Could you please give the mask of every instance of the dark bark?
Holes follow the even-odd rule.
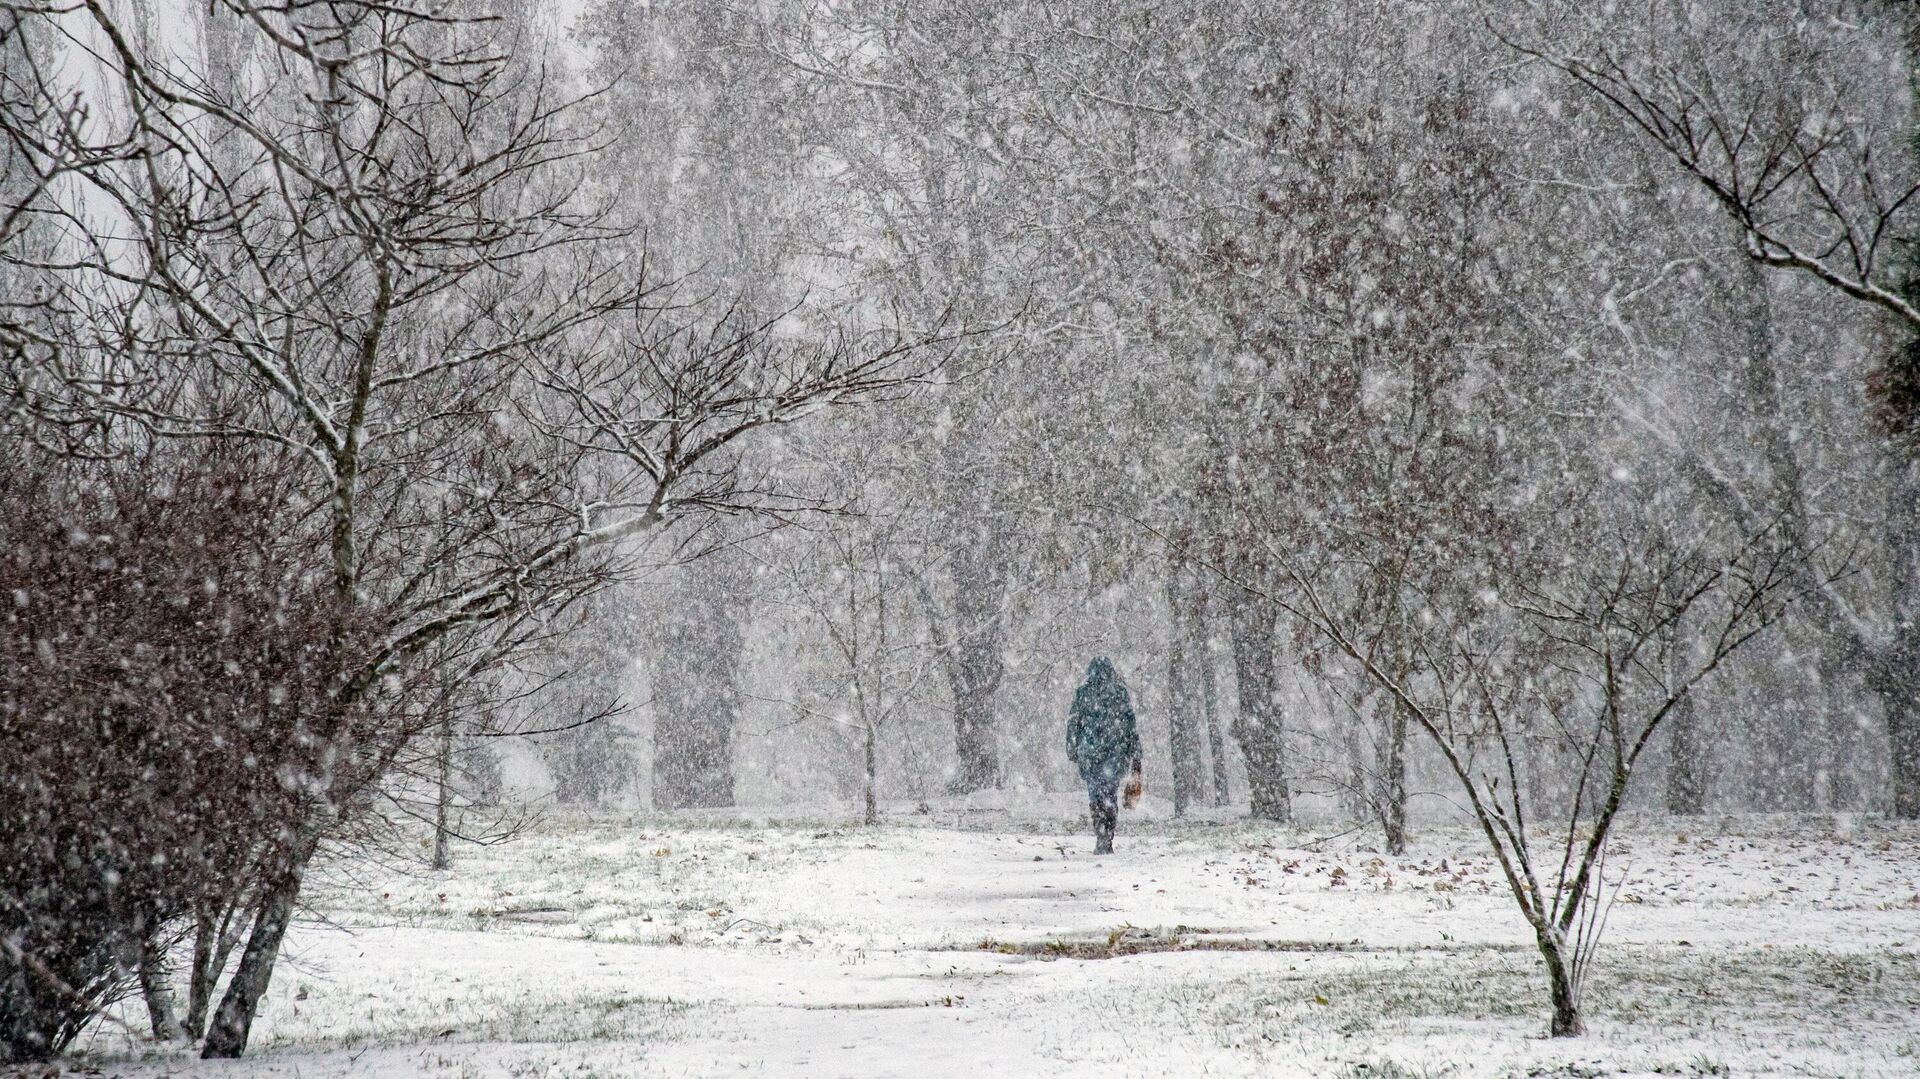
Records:
[[[1697,717],[1690,697],[1676,705],[1669,722],[1672,729],[1670,741],[1670,760],[1665,797],[1665,809],[1674,815],[1695,816],[1704,813],[1707,784],[1705,750],[1699,735]]]
[[[244,1052],[259,1004],[266,991],[298,897],[307,858],[311,851],[297,853],[288,866],[259,897],[258,911],[242,957],[208,1029],[202,1053],[204,1059],[239,1058]]]
[[[165,949],[150,939],[141,943],[139,972],[142,995],[147,1008],[152,1033],[155,1038],[164,1041],[184,1040],[185,1030],[179,1018],[174,995],[168,981],[165,965]]]
[[[1708,778],[1705,746],[1701,738],[1693,699],[1691,695],[1677,703],[1667,721],[1671,728],[1665,806],[1668,812],[1676,815],[1693,816],[1704,812]],[[1685,675],[1685,642],[1669,639],[1665,644],[1669,680],[1676,682]]]
[[[1251,815],[1255,818],[1283,822],[1291,820],[1290,792],[1286,772],[1285,727],[1276,662],[1278,642],[1273,612],[1259,596],[1235,595],[1229,607],[1230,634],[1239,708],[1230,729],[1241,749],[1248,776]]]
[[[1892,638],[1869,674],[1869,683],[1883,703],[1889,739],[1893,815],[1900,819],[1920,819],[1920,594],[1920,452],[1909,446],[1894,463],[1888,487],[1889,553],[1892,564]]]
[[[1356,698],[1352,706],[1355,721],[1342,724],[1345,753],[1346,779],[1341,786],[1341,808],[1348,818],[1358,820],[1375,814],[1372,779],[1370,773],[1371,759],[1368,742],[1369,727],[1356,719],[1366,714],[1376,690],[1368,683],[1362,682],[1355,692]],[[1330,696],[1343,694],[1343,690],[1332,683],[1332,677],[1326,677]]]
[[[1892,601],[1891,640],[1870,681],[1883,700],[1888,733],[1893,816],[1902,819],[1920,819],[1920,602],[1920,333],[1910,332],[1899,350],[1889,356],[1869,386],[1878,398],[1878,420],[1889,441],[1888,519]],[[1920,22],[1908,23],[1906,44],[1910,72],[1920,73]],[[1902,292],[1910,302],[1920,298],[1920,266],[1910,262],[1905,271]],[[1920,97],[1910,99],[1909,137],[1920,138]],[[1907,259],[1914,259],[1914,244],[1905,244]]]
[[[1862,794],[1857,771],[1861,754],[1859,725],[1856,721],[1858,697],[1864,695],[1852,672],[1836,657],[1832,642],[1824,642],[1813,666],[1817,681],[1816,701],[1823,717],[1821,728],[1821,770],[1824,774],[1823,789],[1817,792],[1822,796],[1822,808],[1840,810],[1860,808]]]
[[[186,1031],[191,1038],[197,1040],[203,1036],[219,971],[224,965],[224,954],[216,960],[217,932],[212,916],[203,910],[197,914],[193,950],[189,975],[189,998]]]
[[[1900,819],[1920,819],[1920,455],[1912,446],[1892,446],[1886,478],[1886,553],[1890,564],[1888,636],[1880,641],[1867,640],[1861,635],[1848,635],[1844,617],[1829,612],[1828,621],[1852,665],[1861,671],[1867,689],[1881,702],[1887,733],[1887,755],[1892,815]]]
[[[1390,711],[1383,753],[1380,799],[1380,812],[1386,851],[1397,856],[1405,853],[1408,839],[1407,806],[1407,747],[1410,723],[1406,709],[1398,702],[1388,701]]]
[[[1920,660],[1920,650],[1915,649],[1915,642],[1910,639],[1902,642],[1905,647],[1889,655],[1868,672],[1868,685],[1882,701],[1888,737],[1892,809],[1893,816],[1900,819],[1920,819],[1920,702],[1915,699],[1916,689],[1920,689],[1912,663]]]
[[[1889,772],[1894,816],[1905,819],[1920,819],[1920,716],[1915,699],[1920,686],[1920,538],[1920,429],[1891,423],[1883,416],[1887,466],[1885,488],[1886,556],[1890,565],[1888,639],[1874,643],[1852,628],[1831,604],[1817,604],[1838,647],[1849,651],[1866,678],[1866,685],[1882,702],[1889,738]],[[1751,365],[1756,414],[1771,417],[1768,463],[1788,513],[1791,541],[1805,551],[1814,545],[1806,534],[1801,472],[1781,408],[1770,351],[1763,353],[1767,363]],[[1896,355],[1920,357],[1920,340],[1908,340]]]
[[[1915,702],[1910,685],[1906,692],[1882,694],[1887,708],[1893,792],[1892,813],[1898,819],[1920,819],[1920,769],[1920,702]]]
[[[195,930],[189,978],[188,1007],[185,1023],[186,1034],[195,1041],[203,1037],[220,975],[238,939],[237,924],[245,920],[246,908],[242,902],[221,900],[216,906],[211,900],[202,900],[195,914]]]
[[[1579,1008],[1578,986],[1571,973],[1569,956],[1547,931],[1536,928],[1536,940],[1549,976],[1551,1001],[1553,1012],[1549,1033],[1553,1037],[1577,1037],[1586,1034],[1586,1029]]]
[[[1368,796],[1381,826],[1384,846],[1389,854],[1398,855],[1405,853],[1409,836],[1407,812],[1408,786],[1407,781],[1409,738],[1412,720],[1404,701],[1393,693],[1380,697],[1381,719],[1373,764],[1376,778],[1369,788]],[[1414,668],[1403,637],[1390,631],[1385,639],[1402,642],[1391,651],[1393,679],[1400,685],[1408,685]]]
[[[1867,687],[1881,702],[1887,725],[1889,770],[1894,816],[1920,820],[1920,718],[1914,700],[1920,685],[1915,663],[1920,661],[1920,595],[1920,432],[1881,416],[1887,448],[1885,553],[1890,564],[1888,638],[1877,642],[1860,631],[1839,602],[1823,596],[1816,586],[1812,608],[1849,662],[1864,673]],[[1772,498],[1784,512],[1785,539],[1801,551],[1811,551],[1803,474],[1781,403],[1780,379],[1773,357],[1773,322],[1766,277],[1757,266],[1750,266],[1746,289],[1752,304],[1748,312],[1749,348],[1740,427],[1766,439],[1761,447],[1773,484]],[[1920,355],[1920,345],[1910,338],[1896,350],[1895,356]],[[1920,281],[1920,275],[1912,275],[1907,288]]]

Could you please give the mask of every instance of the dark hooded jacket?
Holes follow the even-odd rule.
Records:
[[[1117,778],[1139,757],[1141,752],[1135,717],[1128,692],[1108,659],[1101,657],[1091,662],[1085,682],[1076,691],[1067,730],[1067,749],[1083,780],[1091,780],[1097,776],[1110,780]]]

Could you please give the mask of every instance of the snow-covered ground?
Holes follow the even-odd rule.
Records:
[[[215,1065],[132,1045],[105,1026],[70,1064],[111,1075],[462,1076],[1037,1076],[1920,1075],[1920,829],[1867,820],[1748,818],[1630,825],[1611,864],[1623,877],[1588,997],[1590,1037],[1547,1040],[1544,979],[1513,906],[1470,832],[1430,829],[1406,858],[1368,852],[1360,835],[1316,844],[1310,830],[1127,819],[1116,856],[1094,859],[1065,799],[1034,810],[903,814],[874,829],[817,819],[623,818],[553,820],[511,844],[465,852],[446,874],[338,865],[309,890],[314,919],[295,932],[244,1062]]]

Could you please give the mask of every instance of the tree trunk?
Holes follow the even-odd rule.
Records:
[[[1826,743],[1829,748],[1827,761],[1830,807],[1836,810],[1860,809],[1862,798],[1859,771],[1861,757],[1858,688],[1851,670],[1836,654],[1838,642],[1829,640],[1821,644],[1815,668],[1820,685],[1819,699],[1823,710]]]
[[[956,687],[955,710],[955,744],[958,769],[949,791],[956,794],[967,794],[999,787],[1002,783],[993,700],[995,692],[974,681],[964,681]]]
[[[1892,811],[1895,818],[1909,820],[1920,819],[1920,705],[1910,690],[1904,694],[1888,694],[1883,696],[1887,709],[1887,719],[1891,748],[1892,786]]]
[[[1704,812],[1707,785],[1706,750],[1699,736],[1698,721],[1693,696],[1689,693],[1677,703],[1667,722],[1671,729],[1665,807],[1670,814],[1696,817]],[[1686,676],[1685,641],[1668,640],[1666,657],[1670,684],[1677,684]]]
[[[1839,783],[1838,778],[1842,749],[1838,730],[1832,715],[1832,694],[1827,691],[1825,666],[1817,650],[1812,656],[1802,656],[1799,661],[1806,684],[1813,689],[1808,695],[1808,705],[1813,722],[1809,723],[1807,755],[1810,767],[1808,786],[1812,808],[1822,812],[1831,812],[1838,808]]]
[[[166,975],[164,950],[150,939],[140,942],[139,975],[142,994],[148,1013],[153,1036],[162,1041],[185,1040],[185,1029],[178,1018],[175,999]]]
[[[1666,812],[1682,816],[1696,816],[1704,813],[1706,788],[1704,749],[1698,736],[1697,718],[1691,696],[1678,702],[1668,722],[1672,729],[1669,765],[1665,801]]]
[[[1892,639],[1872,672],[1870,683],[1883,702],[1889,739],[1893,816],[1902,819],[1920,819],[1920,698],[1920,626],[1920,447],[1908,446],[1897,450],[1888,487],[1889,557],[1891,564]]]
[[[1192,636],[1188,626],[1192,611],[1192,598],[1184,570],[1173,564],[1169,568],[1164,587],[1172,622],[1167,657],[1167,712],[1169,724],[1172,792],[1175,816],[1185,815],[1191,805],[1206,798],[1207,786],[1203,780],[1204,764],[1201,727],[1204,721],[1199,695],[1200,687]]]
[[[1408,841],[1406,762],[1409,722],[1405,708],[1396,700],[1388,699],[1389,714],[1387,737],[1383,750],[1380,810],[1386,850],[1391,855],[1404,855]]]
[[[1552,932],[1536,926],[1536,940],[1549,976],[1550,1001],[1553,1011],[1549,1034],[1554,1038],[1583,1036],[1586,1030],[1579,1008],[1579,987],[1572,974],[1570,958]]]
[[[1920,819],[1920,700],[1915,700],[1916,680],[1911,665],[1920,655],[1902,662],[1891,657],[1875,666],[1870,673],[1868,682],[1882,702],[1889,741],[1889,776],[1891,787],[1892,816],[1899,819]],[[1910,649],[1913,642],[1904,642]]]
[[[244,920],[246,910],[240,901],[223,901],[218,910],[204,909],[196,910],[196,926],[189,983],[188,1011],[186,1018],[186,1032],[191,1039],[199,1041],[204,1035],[219,979],[238,940],[235,922]]]
[[[449,820],[451,797],[451,776],[453,749],[453,716],[450,708],[447,715],[443,716],[439,728],[436,758],[437,776],[437,790],[435,831],[431,867],[436,870],[445,870],[450,866],[449,847]]]
[[[876,732],[874,724],[870,722],[865,725],[864,756],[865,790],[864,795],[864,823],[868,825],[878,824],[877,799],[877,767]]]
[[[260,1001],[268,987],[283,939],[291,920],[306,862],[312,851],[295,852],[284,872],[260,895],[256,919],[239,964],[209,1028],[202,1052],[203,1059],[239,1058],[244,1052]]]
[[[1230,632],[1239,708],[1230,729],[1241,749],[1248,776],[1251,816],[1260,819],[1283,822],[1291,820],[1290,794],[1285,768],[1284,717],[1276,669],[1277,639],[1273,613],[1257,595],[1236,596],[1229,609]]]
[[[1920,587],[1920,335],[1909,334],[1899,350],[1886,358],[1874,386],[1880,398],[1880,425],[1888,436],[1890,477],[1887,483],[1892,639],[1877,672],[1889,738],[1893,815],[1900,819],[1920,819],[1920,699]],[[1908,301],[1920,299],[1920,266],[1916,266],[1910,235],[1902,291]],[[1910,75],[1920,72],[1920,22],[1907,24],[1907,57]],[[1909,96],[1909,138],[1920,136],[1920,99]]]
[[[1208,593],[1202,589],[1195,621],[1196,637],[1195,644],[1207,738],[1210,749],[1213,786],[1213,801],[1216,806],[1225,807],[1232,803],[1228,769],[1225,733],[1222,728],[1218,696],[1218,683],[1212,637],[1208,631],[1205,609]]]
[[[1343,787],[1342,810],[1350,820],[1361,820],[1377,815],[1373,778],[1370,773],[1373,754],[1368,747],[1369,726],[1359,721],[1371,706],[1375,690],[1366,680],[1359,679],[1352,708],[1354,720],[1343,724],[1347,778]],[[1331,682],[1338,675],[1327,674],[1322,677],[1323,694],[1328,697],[1344,697],[1345,691]]]
[[[953,558],[954,602],[946,669],[954,700],[957,773],[950,787],[951,793],[966,794],[1002,786],[995,703],[1004,672],[1002,648],[1009,577],[1007,562],[1010,544],[1002,525],[990,514],[972,524]]]

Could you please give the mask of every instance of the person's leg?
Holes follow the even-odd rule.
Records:
[[[1114,778],[1101,775],[1092,780],[1089,786],[1090,807],[1094,824],[1096,841],[1095,854],[1111,853],[1118,812],[1117,801],[1118,784]]]
[[[1092,824],[1096,843],[1095,853],[1100,853],[1103,842],[1103,823],[1100,792],[1101,779],[1096,775],[1085,777],[1089,807],[1089,818]]]
[[[1105,831],[1106,841],[1105,846],[1108,853],[1112,853],[1119,812],[1118,801],[1119,785],[1117,781],[1105,788],[1104,795]]]

